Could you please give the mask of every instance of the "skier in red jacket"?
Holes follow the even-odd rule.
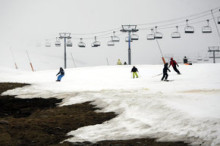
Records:
[[[178,66],[179,68],[179,66],[175,60],[172,59],[174,58],[171,58],[169,68],[172,64],[172,66],[175,72],[176,71],[179,75],[180,73],[176,66]]]

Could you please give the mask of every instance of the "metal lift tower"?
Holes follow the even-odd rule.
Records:
[[[211,48],[210,46],[208,52],[212,52],[213,54],[213,56],[208,58],[213,58],[213,63],[215,63],[215,58],[220,58],[220,57],[216,57],[215,53],[218,52],[220,52],[220,48],[219,50],[220,47],[218,46],[212,46]]]
[[[70,35],[72,34],[70,33],[59,33],[60,37],[58,38],[63,39],[64,39],[64,67],[66,70],[66,45],[67,47],[66,43],[66,39],[71,39]]]
[[[139,30],[135,27],[137,27],[137,25],[122,25],[122,29],[119,31],[124,32],[128,32],[128,64],[131,65],[131,34],[132,32],[136,32]]]

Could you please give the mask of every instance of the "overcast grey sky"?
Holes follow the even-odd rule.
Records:
[[[8,48],[12,47],[15,58],[21,68],[28,68],[27,61],[25,54],[25,50],[29,51],[33,63],[39,70],[44,69],[52,69],[63,65],[63,48],[47,48],[43,47],[37,48],[32,45],[38,42],[44,43],[45,39],[49,39],[54,41],[59,32],[69,32],[73,34],[84,34],[97,32],[119,28],[123,24],[143,24],[160,21],[183,17],[209,10],[220,6],[220,0],[0,0],[0,37],[1,61],[0,65],[9,67],[13,67],[13,59]],[[174,40],[170,39],[170,33],[176,29],[162,30],[165,39],[159,41],[164,54],[171,55],[180,58],[185,55],[190,56],[203,56],[208,46],[213,45],[219,45],[219,40],[212,20],[210,24],[213,28],[213,33],[208,35],[201,34],[201,27],[206,24],[195,24],[195,34],[191,35],[184,35],[181,27],[182,38],[179,40]],[[90,48],[92,40],[85,40],[88,47],[83,49],[76,46],[79,40],[73,40],[73,48],[68,48],[68,54],[72,53],[78,66],[97,65],[105,65],[107,57],[110,64],[115,64],[119,57],[123,61],[127,61],[127,43],[124,42],[125,34],[120,36],[121,42],[114,47],[110,48],[106,46],[107,39],[99,39],[102,44],[100,48]],[[140,40],[132,43],[132,64],[150,64],[161,63],[160,54],[154,41],[150,42],[146,40],[146,36],[149,31],[145,30],[139,30]],[[68,67],[74,67],[70,55],[68,57]],[[95,35],[82,35],[74,37],[92,37]],[[215,16],[220,16],[217,12]]]

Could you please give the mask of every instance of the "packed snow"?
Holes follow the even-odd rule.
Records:
[[[108,66],[86,67],[66,69],[65,74],[61,82],[55,82],[57,70],[29,72],[18,70],[13,70],[5,68],[0,69],[0,82],[16,82],[29,83],[32,85],[21,88],[10,90],[3,93],[5,95],[15,95],[20,98],[29,98],[40,97],[44,98],[55,97],[64,99],[60,106],[82,103],[88,101],[100,108],[97,112],[115,112],[118,116],[101,124],[82,127],[67,134],[72,136],[66,141],[75,142],[89,141],[94,142],[102,140],[122,140],[138,138],[145,138],[149,137],[156,138],[160,141],[184,141],[195,145],[214,146],[220,145],[220,64],[195,64],[193,65],[180,65],[179,69],[182,74],[178,76],[172,68],[168,78],[170,82],[161,81],[163,65],[136,65],[139,71],[139,78],[132,79],[131,68],[133,67],[128,65],[114,66]]]

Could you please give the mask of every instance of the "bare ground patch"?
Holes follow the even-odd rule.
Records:
[[[13,96],[0,96],[0,145],[3,146],[69,146],[77,145],[98,146],[128,146],[126,145],[135,146],[140,146],[144,145],[155,146],[182,146],[187,144],[180,142],[155,142],[155,139],[138,139],[128,140],[106,141],[101,141],[94,144],[89,142],[79,143],[71,143],[67,142],[59,143],[69,137],[65,135],[69,132],[84,126],[91,125],[100,124],[117,116],[113,112],[107,113],[99,113],[93,112],[98,109],[96,108],[88,102],[84,103],[60,107],[56,106],[63,100],[54,98],[45,99],[41,98],[25,99],[14,98]],[[21,87],[28,84],[10,83],[0,83],[0,93],[12,88]]]

